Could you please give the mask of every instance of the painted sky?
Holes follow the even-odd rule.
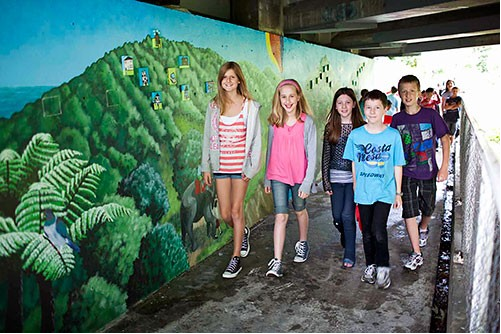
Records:
[[[228,60],[251,60],[260,68],[275,67],[267,55],[264,33],[254,30],[164,8],[132,0],[88,0],[84,1],[68,0],[63,1],[35,0],[24,1],[0,1],[0,11],[2,15],[0,34],[0,87],[33,86],[57,86],[81,74],[85,68],[103,56],[106,52],[122,45],[126,42],[141,41],[155,28],[160,30],[162,36],[170,40],[191,42],[195,47],[210,48]]]

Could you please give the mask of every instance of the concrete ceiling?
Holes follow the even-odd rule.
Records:
[[[268,31],[288,37],[358,54],[366,57],[411,55],[429,51],[500,44],[500,0],[458,0],[454,1],[440,0],[252,0],[217,0],[191,1],[141,0],[143,1],[190,11],[195,14],[206,16],[264,31]]]

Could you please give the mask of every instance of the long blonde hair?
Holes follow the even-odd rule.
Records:
[[[277,86],[273,97],[272,106],[272,110],[270,116],[268,117],[268,121],[270,125],[274,125],[278,127],[283,127],[285,122],[285,115],[286,113],[281,104],[280,99],[280,90],[284,85],[289,85],[295,88],[299,99],[297,104],[296,113],[296,120],[301,121],[300,117],[303,112],[308,115],[312,115],[313,113],[305,97],[299,84],[296,80],[292,79],[287,79],[281,81]]]
[[[247,87],[246,81],[241,68],[239,64],[235,62],[231,61],[223,64],[219,71],[217,82],[218,91],[216,96],[214,97],[214,101],[219,108],[221,115],[224,115],[227,106],[230,102],[225,90],[222,87],[221,83],[226,72],[231,69],[234,71],[237,77],[240,82],[238,85],[237,90],[238,94],[249,100],[253,98],[252,97]]]

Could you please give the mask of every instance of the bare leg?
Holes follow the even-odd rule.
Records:
[[[431,221],[431,216],[422,216],[422,221],[421,219],[420,227],[422,230],[426,230],[427,229],[429,224]]]
[[[233,256],[240,256],[245,225],[245,221],[243,205],[248,185],[248,182],[241,179],[231,179],[231,219],[233,223],[233,233],[234,243]]]
[[[218,200],[218,204],[221,217],[229,226],[233,227],[233,223],[231,215],[231,196],[232,186],[231,179],[226,178],[224,179],[216,179],[216,188]]]
[[[308,233],[309,220],[309,216],[307,211],[305,208],[304,210],[297,212],[296,210],[296,215],[298,220],[299,230],[299,240],[302,241],[307,241]]]
[[[282,257],[283,249],[285,241],[286,230],[286,226],[288,219],[288,214],[276,214],[275,218],[274,231],[274,257],[281,261]]]
[[[407,232],[414,252],[417,253],[421,253],[421,251],[419,245],[419,234],[417,222],[416,217],[412,217],[414,218],[410,218],[404,219],[405,221]]]

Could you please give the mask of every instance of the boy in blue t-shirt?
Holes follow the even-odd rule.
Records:
[[[428,225],[435,207],[436,193],[436,181],[441,182],[447,180],[450,146],[447,126],[442,118],[435,110],[419,106],[418,101],[420,86],[418,78],[413,75],[406,75],[400,79],[398,87],[405,109],[393,117],[391,127],[398,129],[402,138],[406,163],[403,169],[402,185],[403,197],[403,211],[402,216],[405,221],[407,231],[413,250],[404,267],[414,270],[423,264],[423,258],[420,247],[426,246],[428,235]],[[439,170],[436,161],[436,138],[440,138],[442,146],[442,163]],[[418,227],[417,217],[421,211],[422,217]]]
[[[362,226],[363,243],[366,262],[366,267],[360,280],[371,284],[376,283],[379,288],[387,289],[391,284],[389,258],[387,227],[387,221],[392,204],[396,209],[402,205],[401,188],[402,167],[405,163],[401,139],[398,131],[383,124],[383,117],[388,107],[388,101],[386,95],[378,90],[373,90],[364,97],[364,108],[367,124],[353,130],[348,138],[343,157],[352,161],[353,182],[355,190],[354,195],[354,201],[358,204]]]

